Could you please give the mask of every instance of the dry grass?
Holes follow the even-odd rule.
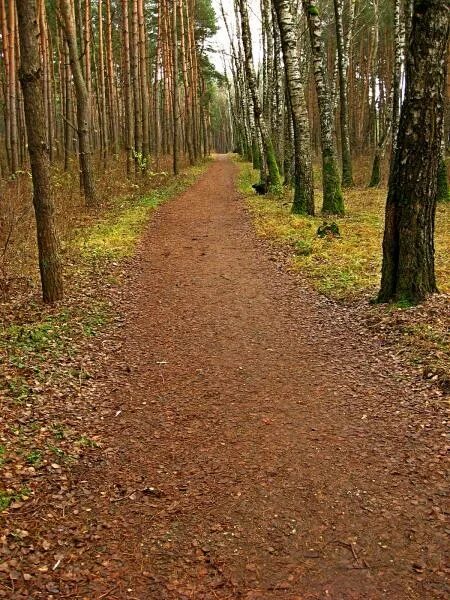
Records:
[[[340,237],[318,237],[317,228],[324,222],[321,217],[306,217],[290,214],[291,193],[282,198],[256,196],[251,186],[259,176],[248,163],[238,161],[240,170],[239,185],[250,209],[258,234],[275,244],[292,250],[291,265],[305,276],[315,289],[333,299],[352,304],[361,312],[375,335],[385,338],[398,347],[398,351],[405,354],[413,364],[422,369],[425,376],[439,380],[444,390],[450,390],[450,332],[448,325],[450,282],[450,205],[445,203],[438,206],[436,220],[436,270],[439,289],[444,295],[432,297],[421,306],[411,308],[397,305],[369,305],[368,300],[375,296],[379,285],[381,265],[381,245],[384,222],[385,188],[371,189],[362,186],[368,179],[370,161],[365,158],[355,162],[355,170],[360,187],[345,191],[346,207],[346,216],[336,219],[340,230]],[[316,189],[316,208],[319,215],[322,200],[320,189]],[[316,185],[320,185],[320,172],[316,178]]]
[[[317,229],[323,222],[323,218],[318,216],[313,218],[290,214],[291,199],[289,194],[280,199],[255,195],[250,185],[258,179],[258,175],[248,163],[241,163],[240,188],[247,198],[259,234],[281,244],[289,244],[293,250],[293,262],[321,293],[338,300],[348,300],[374,294],[379,284],[381,264],[381,245],[384,220],[384,206],[387,192],[384,188],[372,189],[360,187],[345,191],[346,215],[336,220],[340,230],[340,237],[317,237]],[[438,207],[436,222],[436,268],[440,291],[450,293],[450,260],[447,252],[450,247],[450,205],[444,204]],[[316,188],[316,211],[319,216],[322,201],[321,191]],[[364,170],[357,167],[359,174]]]
[[[56,164],[52,169],[52,187],[56,210],[55,217],[62,245],[63,252],[67,253],[71,240],[85,227],[102,220],[110,214],[124,209],[136,199],[146,195],[171,181],[170,171],[171,167],[170,157],[161,160],[158,169],[152,164],[146,174],[127,178],[125,167],[125,160],[122,156],[118,161],[111,159],[106,168],[99,162],[96,166],[96,184],[100,205],[94,210],[87,209],[80,193],[77,160],[71,158],[69,170],[65,172]],[[37,255],[34,215],[31,200],[32,188],[30,174],[24,171],[11,180],[0,180],[0,196],[3,200],[0,204],[0,294],[12,287],[14,289],[33,286],[38,282]]]

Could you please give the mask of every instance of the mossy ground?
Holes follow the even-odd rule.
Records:
[[[292,214],[290,193],[286,193],[281,199],[268,196],[256,196],[251,186],[259,177],[248,162],[240,162],[239,189],[245,196],[252,213],[258,233],[274,242],[292,246],[293,252],[293,265],[306,275],[316,289],[334,299],[343,300],[374,294],[379,284],[381,264],[381,247],[384,218],[385,189],[354,188],[345,191],[346,213],[343,217],[320,217],[322,201],[321,192],[315,189],[317,217]],[[442,292],[450,293],[450,260],[448,254],[450,243],[450,208],[445,205],[440,205],[437,212],[436,227],[436,268],[439,287]],[[317,230],[324,220],[335,219],[339,226],[341,237],[317,237]]]
[[[370,307],[368,301],[375,296],[379,286],[382,254],[381,249],[384,222],[385,188],[368,188],[358,187],[345,190],[346,215],[342,217],[322,217],[319,212],[322,204],[321,188],[316,188],[315,193],[317,216],[313,217],[291,214],[292,193],[288,191],[282,198],[255,195],[250,185],[259,177],[250,164],[236,159],[240,170],[238,185],[248,204],[258,234],[276,244],[292,249],[292,267],[302,273],[316,290],[335,300],[348,303],[365,301],[368,312],[377,311],[377,320],[387,319],[382,326],[393,331],[393,336],[401,337],[409,348],[413,362],[424,365],[432,372],[444,373],[443,378],[450,378],[450,337],[442,313],[449,308],[440,298],[408,312],[408,307],[394,305]],[[437,206],[436,225],[436,269],[439,291],[450,294],[450,207],[446,202]],[[334,219],[339,226],[340,237],[319,237],[316,232],[324,220]],[[320,185],[320,173],[315,173],[316,186]],[[400,311],[406,314],[400,317],[392,315]],[[432,302],[437,302],[439,306],[433,308]]]
[[[147,222],[150,213],[160,204],[166,200],[179,194],[189,187],[204,170],[204,165],[192,167],[181,173],[179,177],[171,180],[168,184],[152,191],[146,196],[130,200],[118,200],[113,206],[109,214],[102,220],[88,227],[80,229],[74,241],[74,245],[79,248],[84,258],[93,260],[100,259],[116,260],[132,255],[135,244]]]

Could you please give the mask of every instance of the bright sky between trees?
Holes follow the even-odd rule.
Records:
[[[221,0],[211,0],[217,16],[219,30],[215,37],[211,40],[211,45],[215,52],[213,52],[211,58],[217,69],[223,73],[223,65],[222,52],[225,51],[225,56],[229,55],[229,41],[223,20],[220,6]],[[257,64],[261,55],[261,36],[260,13],[259,4],[258,0],[249,0],[249,16],[252,33],[253,49],[255,64]],[[235,31],[234,0],[222,0],[222,3],[232,31]]]

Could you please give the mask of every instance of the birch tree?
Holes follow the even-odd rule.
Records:
[[[402,0],[394,0],[394,63],[392,89],[392,155],[394,157],[400,116],[400,112],[402,100],[402,74],[404,62],[405,32],[405,22],[402,16]]]
[[[306,15],[310,37],[316,89],[319,110],[322,158],[323,203],[322,212],[332,214],[344,214],[344,200],[341,188],[338,164],[333,135],[333,109],[327,67],[327,57],[323,34],[322,20],[319,12],[317,0],[302,0],[304,11]]]
[[[267,167],[267,176],[266,180],[260,183],[275,191],[279,190],[281,185],[279,170],[271,138],[262,111],[261,101],[259,97],[255,71],[253,62],[252,43],[247,10],[246,0],[238,0],[239,11],[241,23],[242,39],[246,77],[252,102],[255,121],[256,126],[261,135],[264,155],[264,160]]]
[[[296,29],[289,0],[274,0],[280,34],[285,69],[286,83],[292,117],[294,136],[294,162],[295,166],[294,179],[294,199],[292,212],[314,215],[314,199],[313,176],[311,160],[310,130],[303,82],[300,69],[300,59],[298,50]]]
[[[393,301],[419,302],[437,290],[434,265],[434,225],[437,189],[437,180],[444,116],[447,51],[449,36],[449,6],[441,0],[414,0],[412,22],[406,58],[406,79],[405,98],[401,111],[397,141],[390,180],[386,208],[381,288],[378,297],[381,302]]]

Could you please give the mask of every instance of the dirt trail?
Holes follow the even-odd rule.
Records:
[[[60,588],[66,591],[53,597],[126,600],[195,599],[417,599],[447,597],[444,575],[443,478],[439,412],[425,402],[425,392],[397,367],[389,355],[350,324],[345,312],[304,287],[277,264],[256,237],[234,186],[235,166],[227,159],[218,159],[194,187],[158,211],[138,252],[124,308],[126,321],[120,335],[121,351],[112,357],[99,400],[99,412],[109,428],[109,444],[103,460],[78,473],[79,514],[70,514],[59,523],[62,545],[74,545],[81,558],[61,567]],[[85,537],[70,540],[70,532],[78,529],[83,524]]]

